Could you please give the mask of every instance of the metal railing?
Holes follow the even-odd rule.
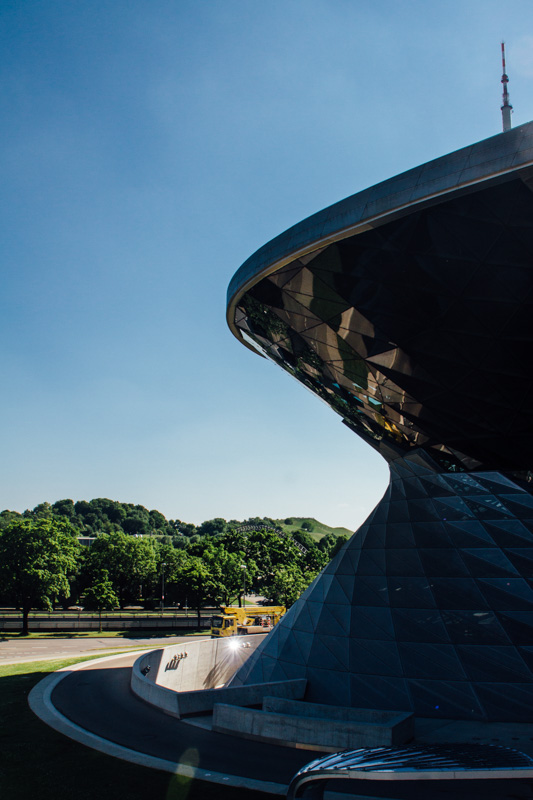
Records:
[[[508,778],[533,778],[533,758],[517,750],[494,745],[472,744],[430,744],[392,747],[364,748],[329,755],[313,761],[301,768],[292,779],[286,796],[288,800],[295,800],[303,795],[308,788],[313,799],[321,800],[328,780],[440,780],[444,778],[454,780]]]

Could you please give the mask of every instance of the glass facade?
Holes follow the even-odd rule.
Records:
[[[531,320],[533,316],[531,277],[533,258],[533,193],[521,178],[451,199],[331,245],[287,265],[257,283],[241,297],[235,312],[235,325],[268,356],[321,397],[360,435],[379,449],[387,459],[416,447],[428,451],[444,470],[500,469],[528,473],[533,461],[533,404],[523,402],[531,390]]]
[[[533,203],[531,171],[523,170],[482,181],[387,218],[263,272],[236,295],[231,308],[233,330],[328,403],[350,428],[377,449],[391,465],[391,484],[379,506],[235,676],[235,684],[307,677],[307,699],[321,703],[413,711],[418,715],[444,718],[530,721],[533,710],[533,497],[530,492],[533,448],[533,405],[530,399],[533,328]]]

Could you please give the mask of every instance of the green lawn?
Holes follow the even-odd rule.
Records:
[[[267,800],[270,795],[191,780],[139,766],[107,756],[85,747],[54,731],[34,715],[27,703],[27,696],[34,685],[48,674],[58,669],[87,659],[78,658],[51,662],[38,662],[0,666],[0,797],[4,800],[96,800],[193,800]]]

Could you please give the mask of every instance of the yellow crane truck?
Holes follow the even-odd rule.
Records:
[[[249,606],[242,608],[229,606],[222,609],[221,613],[211,618],[211,638],[216,638],[241,635],[268,633],[286,612],[286,608],[282,606]]]

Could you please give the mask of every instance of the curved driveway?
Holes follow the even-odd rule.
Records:
[[[284,795],[291,779],[300,767],[322,754],[317,752],[276,746],[220,734],[174,718],[141,701],[130,690],[131,665],[139,653],[111,657],[52,674],[35,686],[29,698],[31,707],[46,722],[72,738],[110,754],[142,764],[204,780]],[[533,789],[529,781],[518,780],[460,781],[370,782],[362,780],[350,786],[351,795],[367,800],[371,798],[421,800],[431,797],[435,800],[519,800],[533,800]]]
[[[284,794],[292,777],[299,768],[322,753],[265,744],[229,737],[176,719],[143,702],[132,693],[130,687],[131,664],[138,655],[129,654],[92,662],[51,675],[35,687],[30,698],[31,707],[47,722],[56,727],[53,717],[53,709],[73,724],[71,732],[63,724],[58,727],[62,732],[90,745],[90,741],[79,737],[76,732],[81,729],[103,740],[98,746],[97,740],[91,745],[106,751],[105,743],[110,742],[128,750],[121,753],[109,747],[110,754],[176,772],[189,773],[201,779],[218,782],[225,781],[232,785]],[[50,702],[46,701],[47,688],[51,685]],[[41,713],[44,705],[48,705],[48,714]],[[37,698],[39,692],[44,700],[41,704]]]

